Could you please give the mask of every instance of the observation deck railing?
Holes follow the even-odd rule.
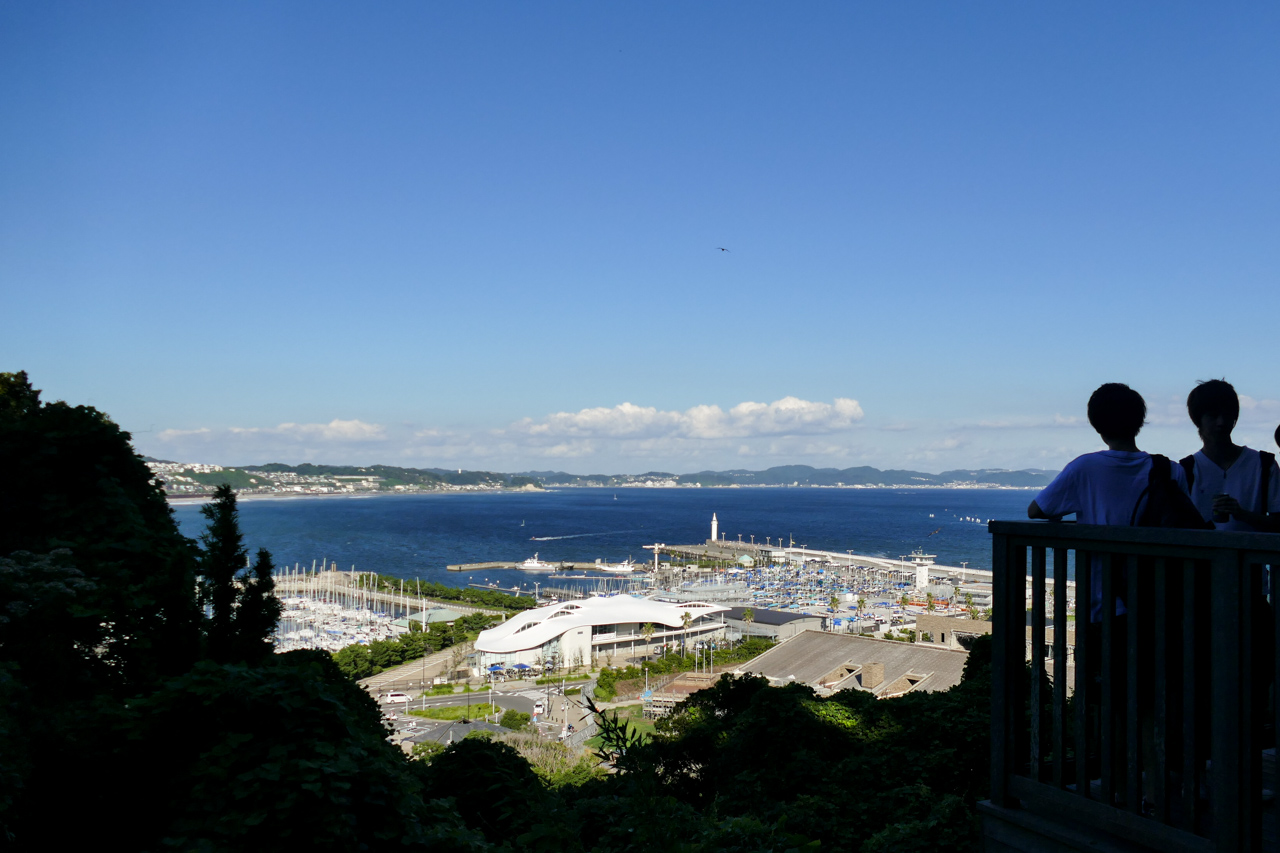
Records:
[[[1271,694],[1280,661],[1280,636],[1267,595],[1265,566],[1280,566],[1280,535],[1099,526],[1044,522],[993,521],[994,616],[991,802],[983,804],[987,849],[1148,849],[1196,852],[1274,850],[1280,814],[1264,795],[1264,762],[1274,789],[1274,738],[1280,726],[1280,707]],[[1068,651],[1068,615],[1067,574],[1073,564],[1078,595],[1074,650]],[[1056,626],[1046,656],[1046,626]],[[1053,662],[1051,680],[1046,671],[1046,658]]]

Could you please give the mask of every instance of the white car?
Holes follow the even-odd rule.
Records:
[[[545,709],[543,701],[535,701],[533,715],[540,715],[544,714]]]
[[[400,692],[392,692],[385,695],[382,700],[383,703],[408,703],[411,699],[410,695]]]

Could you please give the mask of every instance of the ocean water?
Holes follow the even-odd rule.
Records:
[[[447,564],[525,560],[536,552],[543,561],[651,561],[652,554],[641,547],[651,543],[696,544],[709,538],[712,512],[728,540],[790,541],[816,549],[895,558],[920,548],[936,556],[939,564],[991,568],[991,542],[985,526],[988,518],[1021,519],[1035,492],[1017,490],[746,488],[738,489],[566,489],[537,493],[477,493],[262,499],[240,500],[241,525],[249,549],[268,548],[278,566],[304,565],[326,559],[340,567],[460,586],[473,582],[532,583],[533,577],[518,571],[447,572]],[[175,506],[177,520],[185,535],[198,536],[205,525],[197,504]]]

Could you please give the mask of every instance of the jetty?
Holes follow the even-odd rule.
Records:
[[[475,563],[453,564],[447,565],[446,569],[451,572],[471,572],[495,570],[520,569],[522,563],[515,561],[488,561]],[[554,572],[582,571],[600,571],[604,574],[616,575],[629,573],[616,573],[604,572],[601,568],[601,564],[594,562],[559,561],[547,563],[554,567]],[[644,573],[648,567],[637,565],[634,573]],[[547,572],[529,572],[530,575],[543,574],[550,574]]]

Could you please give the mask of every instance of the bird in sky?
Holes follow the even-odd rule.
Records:
[[[730,251],[726,248],[721,247],[717,247],[718,249],[719,250],[723,252],[727,252]]]

